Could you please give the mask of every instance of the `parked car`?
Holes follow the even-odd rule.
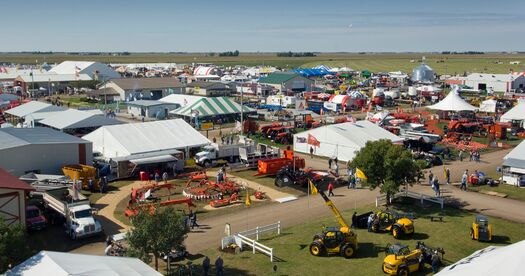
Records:
[[[26,208],[26,226],[28,230],[39,230],[43,229],[48,226],[47,225],[47,221],[41,211],[37,206],[33,205],[28,205]]]

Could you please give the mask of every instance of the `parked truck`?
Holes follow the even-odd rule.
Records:
[[[66,187],[47,190],[43,193],[43,201],[46,208],[51,209],[60,215],[65,218],[65,229],[66,233],[72,239],[82,238],[99,234],[103,232],[101,224],[93,215],[93,211],[88,199],[79,192],[75,195],[74,191],[70,188]]]
[[[232,144],[228,145],[224,145],[213,143],[202,148],[202,150],[196,154],[194,158],[196,164],[206,167],[210,167],[214,165],[217,161],[222,160],[226,160],[230,162],[237,162],[239,159],[239,149],[243,148],[250,152],[253,151],[254,143],[247,140],[245,143]]]

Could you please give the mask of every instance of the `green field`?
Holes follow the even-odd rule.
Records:
[[[150,62],[197,63],[211,63],[228,66],[235,65],[268,65],[286,68],[309,67],[321,64],[333,67],[340,67],[345,66],[357,70],[370,70],[374,72],[402,71],[409,73],[418,63],[422,56],[426,56],[426,62],[439,74],[450,74],[468,72],[476,72],[507,73],[511,69],[515,71],[525,71],[525,54],[498,54],[470,55],[446,55],[425,53],[395,54],[380,53],[376,54],[340,53],[321,53],[314,57],[277,57],[274,53],[262,54],[254,54],[242,53],[237,57],[211,57],[204,53],[171,54],[151,53],[133,53],[128,56],[96,55],[76,55],[60,53],[54,54],[33,54],[11,53],[0,53],[0,62],[10,62],[20,64],[35,64],[37,59],[39,63],[46,62],[50,64],[66,60],[95,61],[106,63],[141,63]],[[521,61],[521,65],[510,65],[509,61]],[[502,64],[495,63],[500,60]]]
[[[323,224],[328,226],[337,224],[332,216],[284,229],[283,233],[279,236],[271,236],[261,240],[262,243],[273,248],[278,261],[270,264],[269,257],[258,253],[253,255],[250,249],[237,255],[221,252],[213,247],[201,253],[214,260],[219,253],[223,257],[226,269],[226,275],[384,275],[381,270],[382,262],[385,256],[384,251],[386,244],[400,242],[414,248],[416,241],[424,241],[427,245],[435,247],[443,247],[445,251],[444,260],[446,264],[450,264],[480,249],[490,245],[504,245],[525,239],[524,225],[496,218],[490,218],[494,233],[494,243],[484,243],[471,240],[468,233],[475,214],[463,210],[448,208],[442,211],[436,207],[421,207],[407,205],[400,206],[402,211],[413,213],[416,218],[414,223],[416,231],[413,239],[401,240],[396,240],[389,234],[368,233],[365,228],[356,230],[359,240],[359,249],[356,257],[348,260],[338,256],[326,257],[314,257],[310,255],[308,247],[314,234],[320,231]],[[430,222],[429,215],[444,215],[444,222]],[[431,267],[427,265],[425,271],[414,275],[431,275]],[[375,208],[369,205],[369,208],[358,209],[358,214]],[[342,213],[346,218],[350,217],[353,211],[349,211]],[[200,264],[203,259],[194,259],[194,264]],[[277,273],[273,273],[272,268],[275,263],[277,267]]]

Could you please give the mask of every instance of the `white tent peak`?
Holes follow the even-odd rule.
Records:
[[[477,107],[473,106],[467,102],[459,96],[459,92],[456,86],[444,99],[433,105],[427,107],[434,110],[449,111],[473,111],[478,109]]]

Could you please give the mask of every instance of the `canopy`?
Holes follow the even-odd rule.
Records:
[[[120,124],[123,123],[115,119],[91,112],[79,110],[72,109],[68,109],[64,111],[50,112],[43,113],[47,116],[38,121],[39,124],[48,126],[59,130],[70,129],[90,128],[103,126],[106,125],[111,125]]]
[[[169,113],[181,116],[193,117],[195,116],[199,117],[203,117],[219,115],[236,114],[241,112],[241,105],[230,99],[226,97],[215,97],[213,98],[202,98],[192,104],[187,105],[172,111]],[[246,106],[242,106],[242,111],[246,113],[251,112],[255,112],[255,110]]]
[[[161,274],[137,258],[118,257],[110,256],[101,256],[82,254],[67,253],[47,251],[42,251],[18,265],[6,273],[6,275],[25,275],[30,276],[35,275],[53,275],[57,276],[78,275],[108,276],[121,275],[137,276],[141,275],[148,276],[156,276]]]
[[[292,72],[300,74],[304,76],[305,77],[311,77],[322,76],[330,74],[334,74],[333,73],[325,69],[321,68],[299,68],[297,69],[291,70]]]
[[[457,88],[453,89],[455,90],[450,91],[450,92],[444,99],[437,103],[428,107],[428,108],[436,110],[447,111],[474,111],[478,108],[476,107],[471,105],[459,96]]]
[[[424,85],[426,86],[420,86],[415,89],[419,91],[432,92],[438,92],[442,90],[442,89],[439,88],[434,86],[428,85]]]
[[[525,120],[525,102],[520,102],[522,103],[519,103],[511,109],[501,116],[500,121],[503,122],[510,122],[513,120]]]
[[[300,152],[308,154],[311,146],[307,140],[314,140],[318,141],[318,146],[314,146],[314,154],[317,155],[332,158],[336,157],[342,161],[352,160],[354,158],[356,151],[360,150],[369,141],[376,141],[382,139],[386,139],[396,143],[402,143],[403,139],[395,135],[375,124],[371,122],[363,120],[355,123],[350,122],[325,126],[305,131],[294,135],[294,151]]]
[[[484,112],[495,113],[496,111],[497,101],[493,99],[489,99],[491,100],[488,100],[481,102],[479,110],[480,112]]]
[[[442,276],[469,275],[483,276],[496,275],[523,275],[523,263],[525,263],[525,241],[521,241],[519,242],[505,246],[489,246],[475,252],[471,255],[451,265],[446,267],[436,275]]]

